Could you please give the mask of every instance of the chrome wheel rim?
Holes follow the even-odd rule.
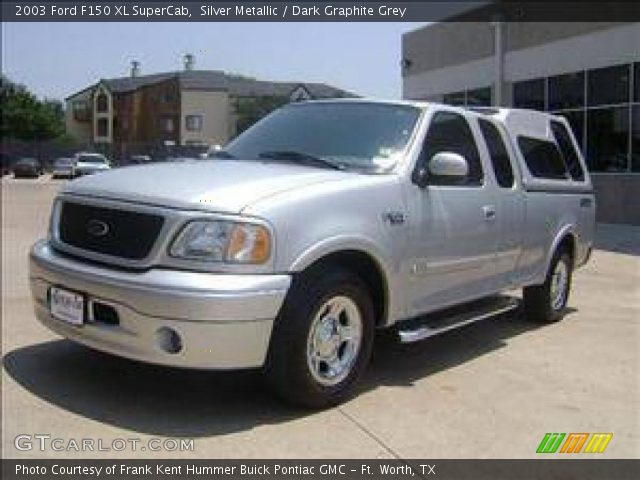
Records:
[[[568,267],[564,261],[558,261],[552,274],[551,281],[550,295],[551,301],[551,307],[556,311],[561,310],[564,306],[567,291],[569,274],[568,273]]]
[[[309,332],[307,344],[307,363],[313,378],[319,383],[326,386],[333,386],[343,381],[349,374],[359,354],[362,336],[362,317],[359,309],[355,302],[346,296],[335,296],[324,302],[317,312],[311,325]]]

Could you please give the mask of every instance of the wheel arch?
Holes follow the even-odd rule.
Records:
[[[346,242],[342,240],[338,242],[325,242],[308,250],[302,255],[298,257],[291,267],[291,271],[297,276],[321,269],[335,266],[347,269],[357,274],[368,287],[374,306],[376,326],[381,327],[387,325],[389,321],[391,307],[393,300],[388,271],[388,262],[366,242],[358,241]]]
[[[556,251],[561,248],[566,248],[571,257],[572,268],[575,268],[577,242],[578,240],[576,230],[574,225],[566,225],[557,233],[547,253],[545,273],[549,268],[554,255]]]

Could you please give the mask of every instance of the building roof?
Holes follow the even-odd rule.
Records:
[[[102,79],[100,82],[113,92],[117,93],[133,91],[142,87],[177,78],[183,90],[200,90],[227,91],[230,95],[243,97],[258,96],[287,96],[295,89],[300,86],[304,87],[310,95],[314,98],[357,97],[353,93],[328,85],[319,83],[264,81],[238,75],[228,74],[222,71],[208,70],[184,70],[186,71],[169,72],[146,75],[142,75],[135,77],[123,77],[108,79]],[[87,90],[86,88],[69,96],[69,98]]]

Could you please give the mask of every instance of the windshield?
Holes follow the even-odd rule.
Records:
[[[55,160],[54,165],[59,166],[68,166],[73,164],[73,160],[72,159],[68,159],[64,158],[63,159],[59,159]]]
[[[330,167],[374,173],[387,171],[395,165],[401,153],[407,145],[421,112],[419,108],[407,105],[346,102],[291,104],[273,112],[236,138],[221,151],[214,154],[218,158],[231,158],[266,161],[285,161],[309,166]]]
[[[78,160],[79,162],[88,163],[106,163],[106,159],[103,157],[99,155],[80,155],[78,156]]]

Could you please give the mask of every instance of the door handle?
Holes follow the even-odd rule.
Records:
[[[484,216],[486,220],[491,220],[495,219],[496,215],[496,211],[495,206],[491,205],[487,205],[482,207],[482,209]]]

